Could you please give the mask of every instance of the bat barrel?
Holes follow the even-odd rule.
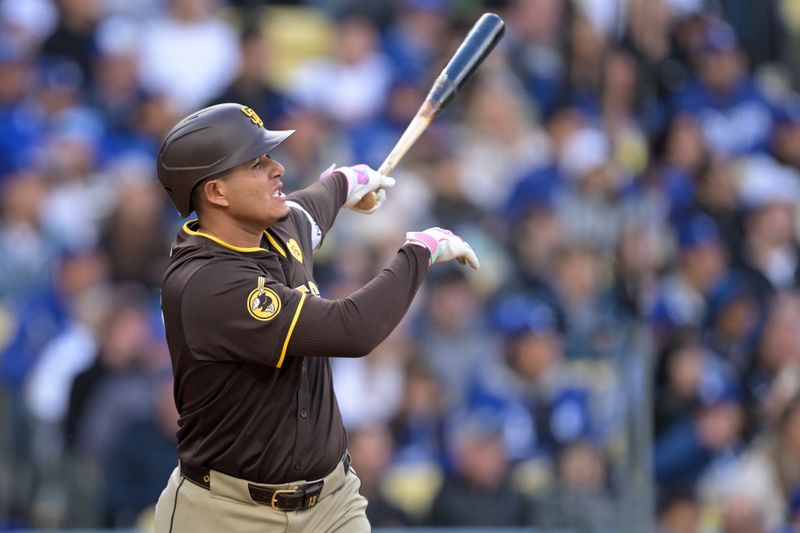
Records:
[[[504,33],[505,25],[501,17],[493,13],[485,13],[474,25],[451,59],[445,67],[430,92],[428,96],[437,112],[445,107],[476,70],[481,63],[496,45]]]
[[[451,100],[495,46],[504,33],[504,21],[495,13],[485,13],[475,24],[437,79],[413,120],[378,171],[385,174],[392,171],[399,161],[425,129],[431,121]],[[365,211],[372,209],[378,200],[375,192],[370,192],[355,206]]]

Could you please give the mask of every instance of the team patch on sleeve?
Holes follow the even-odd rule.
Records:
[[[287,247],[292,255],[298,262],[303,263],[303,256],[302,251],[299,245],[296,240],[292,238],[287,241]]]
[[[281,301],[277,294],[272,290],[265,286],[266,278],[263,276],[258,276],[258,286],[249,293],[247,300],[247,307],[248,311],[252,317],[258,320],[266,322],[271,320],[281,311]]]

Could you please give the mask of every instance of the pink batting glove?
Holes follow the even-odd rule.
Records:
[[[455,259],[462,264],[468,263],[475,270],[479,269],[479,262],[477,256],[468,243],[448,230],[436,227],[432,227],[420,232],[407,232],[405,244],[409,244],[426,248],[430,251],[431,256],[431,260],[430,264],[446,262]]]
[[[344,206],[359,212],[368,214],[373,212],[378,209],[386,197],[385,189],[395,186],[395,179],[391,177],[380,174],[375,170],[364,164],[360,164],[349,167],[336,167],[334,163],[320,175],[320,179],[325,179],[335,172],[339,172],[343,174],[347,180],[348,186],[348,194]],[[367,210],[359,209],[355,207],[368,192],[376,192],[377,198],[377,202],[371,209]]]

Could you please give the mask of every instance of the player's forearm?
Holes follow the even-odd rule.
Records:
[[[288,200],[295,201],[306,209],[325,233],[331,228],[339,211],[347,198],[347,180],[342,174],[337,172],[325,179],[320,180],[301,190],[293,192],[287,196]]]
[[[428,267],[430,255],[427,250],[413,246],[404,246],[389,266],[366,285],[347,298],[340,300],[327,300],[319,298],[308,298],[298,320],[296,329],[289,346],[288,355],[295,356],[360,357],[369,353],[391,333],[403,317],[421,284]]]

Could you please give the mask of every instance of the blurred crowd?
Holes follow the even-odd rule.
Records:
[[[496,11],[508,22],[505,37],[460,95],[432,125],[394,173],[399,182],[380,211],[368,218],[344,211],[314,262],[322,296],[341,299],[372,278],[403,241],[404,232],[439,225],[470,241],[483,263],[477,274],[446,266],[433,267],[408,317],[388,340],[367,358],[334,360],[335,385],[373,526],[533,526],[616,531],[655,521],[661,533],[776,533],[800,530],[800,259],[797,204],[800,191],[800,62],[800,0],[388,0],[376,1],[142,0],[0,0],[0,527],[147,527],[151,509],[174,466],[177,416],[159,306],[160,277],[180,221],[155,179],[155,155],[163,135],[183,115],[211,103],[234,101],[255,108],[268,128],[297,130],[272,156],[286,167],[287,190],[305,187],[332,163],[379,165],[421,103],[437,74],[482,11]]]

